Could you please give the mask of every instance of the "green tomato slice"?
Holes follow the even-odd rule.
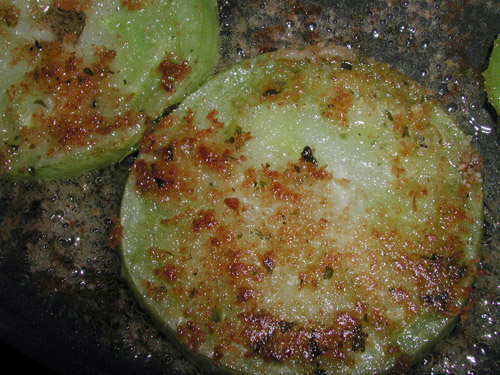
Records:
[[[145,129],[152,121],[195,89],[213,72],[218,61],[218,46],[219,28],[216,0],[86,1],[64,2],[51,1],[1,0],[0,5],[0,39],[5,47],[0,52],[0,176],[13,179],[70,178],[117,161],[134,151]]]
[[[485,82],[484,82],[487,95],[490,102],[498,113],[500,113],[500,36],[495,40],[492,52],[490,58],[488,67],[484,73]]]
[[[144,137],[125,190],[121,210],[121,235],[122,273],[140,303],[167,333],[173,334],[186,348],[223,369],[249,374],[377,374],[417,359],[452,328],[468,297],[477,262],[482,226],[481,160],[466,136],[425,89],[386,66],[337,47],[277,51],[246,60],[213,77],[159,124],[158,128]]]

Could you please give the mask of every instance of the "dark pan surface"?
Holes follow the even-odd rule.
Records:
[[[448,1],[419,1],[221,0],[220,4],[222,69],[232,63],[254,55],[284,46],[331,42],[348,46],[361,53],[388,63],[432,89],[442,104],[472,137],[484,159],[485,229],[481,268],[483,275],[477,280],[473,294],[476,305],[463,318],[448,339],[439,344],[429,356],[413,368],[415,374],[500,374],[500,149],[497,117],[486,101],[481,73],[486,67],[494,38],[500,31],[500,2],[492,0]],[[118,253],[107,245],[114,218],[118,216],[121,193],[134,157],[130,156],[120,164],[72,180],[28,183],[0,182],[0,339],[34,359],[63,374],[203,374],[201,370],[164,337],[135,303],[120,276]]]

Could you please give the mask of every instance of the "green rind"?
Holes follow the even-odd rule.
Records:
[[[495,39],[488,67],[484,73],[485,85],[486,92],[488,96],[488,99],[498,113],[500,113],[500,36]]]

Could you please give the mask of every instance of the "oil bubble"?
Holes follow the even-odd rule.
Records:
[[[448,90],[447,85],[443,84],[441,84],[440,86],[439,84],[438,91],[438,95],[442,95],[441,96],[445,94]]]
[[[20,276],[19,281],[20,285],[22,286],[26,286],[29,282],[29,276],[25,274],[24,274]]]
[[[458,105],[456,103],[452,102],[450,103],[446,106],[446,108],[447,112],[452,113],[457,111],[458,109]]]
[[[58,221],[62,221],[65,215],[65,212],[63,210],[59,209],[60,210],[56,210],[55,213],[50,216],[50,220],[54,222]]]
[[[474,351],[476,354],[477,355],[487,357],[489,357],[491,351],[490,347],[487,343],[483,342],[479,342],[474,344]]]
[[[317,28],[317,24],[315,22],[311,22],[307,24],[306,25],[306,29],[310,31],[315,31]]]
[[[434,357],[432,353],[431,353],[426,357],[425,357],[422,363],[424,363],[422,364],[429,367],[433,367],[432,366],[434,362]]]
[[[68,236],[70,237],[59,237],[58,241],[61,245],[65,247],[69,247],[73,245],[75,242],[75,240],[73,236]]]

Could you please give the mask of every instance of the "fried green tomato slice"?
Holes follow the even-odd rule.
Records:
[[[336,46],[279,51],[246,60],[213,77],[144,137],[124,193],[120,220],[113,237],[121,243],[123,275],[141,304],[166,332],[172,333],[188,350],[224,369],[247,374],[373,374],[408,365],[449,332],[468,299],[475,270],[482,227],[481,159],[466,136],[422,87],[386,66]]]
[[[498,36],[494,43],[487,70],[484,73],[485,82],[484,82],[489,102],[492,104],[496,111],[496,112],[500,114],[500,36]]]
[[[152,121],[195,89],[213,72],[218,60],[218,20],[216,0],[121,0],[91,1],[87,0],[57,1],[0,0],[0,39],[3,48],[0,52],[0,177],[19,179],[53,179],[74,177],[94,169],[112,164],[134,151],[145,129]]]

